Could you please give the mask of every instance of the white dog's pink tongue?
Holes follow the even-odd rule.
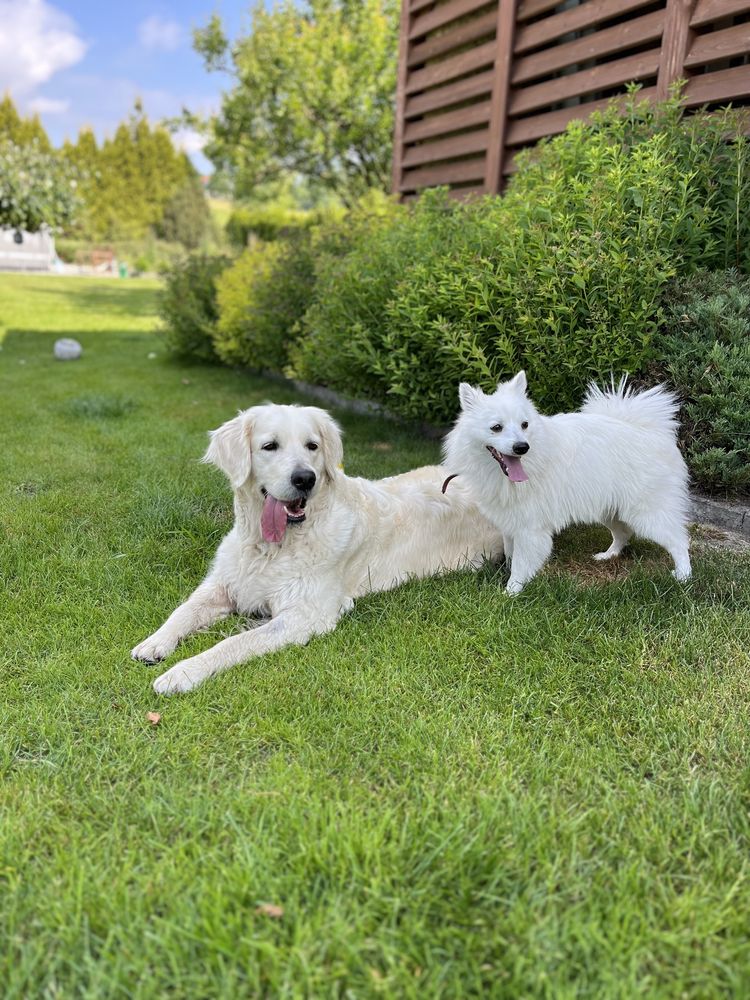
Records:
[[[283,502],[268,494],[265,499],[261,516],[261,527],[263,539],[267,542],[278,543],[283,539],[287,525],[287,513]]]
[[[528,477],[523,468],[521,461],[517,456],[503,455],[503,460],[506,466],[508,473],[508,478],[513,482],[518,483],[528,481]]]

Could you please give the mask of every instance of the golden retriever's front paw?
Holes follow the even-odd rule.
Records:
[[[171,694],[188,692],[199,685],[210,673],[196,661],[198,657],[187,660],[183,660],[159,676],[153,683],[153,688],[157,694]]]
[[[172,653],[176,647],[177,642],[168,637],[160,637],[158,632],[143,641],[131,650],[131,656],[134,660],[138,660],[149,664],[153,664],[164,659]]]

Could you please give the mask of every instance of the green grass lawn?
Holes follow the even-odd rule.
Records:
[[[615,568],[589,562],[607,535],[597,529],[566,532],[547,571],[514,600],[498,591],[498,570],[421,582],[361,600],[333,634],[235,668],[186,696],[160,700],[150,688],[157,670],[130,661],[129,648],[156,628],[200,579],[231,518],[231,499],[221,474],[198,463],[209,429],[254,402],[295,399],[289,389],[226,369],[174,364],[153,331],[156,284],[0,276],[0,528],[0,707],[0,995],[4,998],[469,997],[747,997],[750,993],[750,769],[748,757],[750,558],[698,552],[690,586],[673,582],[666,554],[643,543]],[[377,477],[435,459],[438,446],[381,421],[338,413],[346,432],[346,471]],[[78,363],[55,363],[51,345],[61,332],[79,337],[86,353]],[[199,651],[241,624],[231,620],[191,639],[169,662]]]

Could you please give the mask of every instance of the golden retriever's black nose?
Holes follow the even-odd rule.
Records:
[[[513,446],[513,453],[516,455],[522,455],[528,452],[529,448],[529,444],[526,442],[516,442]]]
[[[300,491],[306,493],[310,492],[315,484],[316,480],[315,472],[311,470],[295,470],[291,476],[291,482],[294,487]]]

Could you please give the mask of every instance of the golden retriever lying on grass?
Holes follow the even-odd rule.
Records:
[[[330,631],[359,595],[394,588],[411,577],[423,577],[464,567],[475,567],[502,552],[497,531],[479,512],[460,484],[441,494],[446,472],[442,467],[426,467],[376,482],[346,476],[341,469],[343,451],[339,427],[325,411],[316,407],[266,404],[248,409],[213,432],[204,460],[226,472],[234,491],[235,526],[222,541],[206,579],[152,636],[133,648],[132,657],[152,664],[170,655],[182,638],[232,613],[271,616],[267,622],[227,638],[202,653],[177,663],[154,681],[157,693],[187,692],[215,673],[246,660],[291,644],[305,644],[312,636]]]

